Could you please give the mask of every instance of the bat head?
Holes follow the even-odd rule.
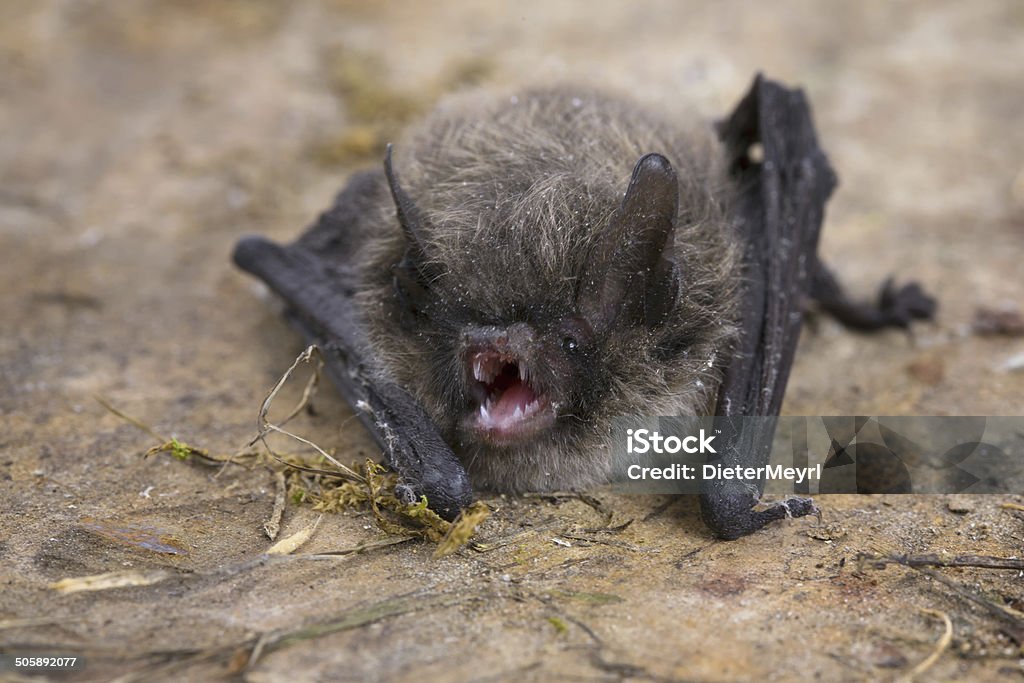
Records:
[[[420,401],[467,468],[476,487],[505,490],[534,490],[581,486],[605,479],[610,467],[609,431],[615,415],[702,415],[712,406],[727,350],[735,338],[735,296],[740,280],[738,253],[727,206],[731,186],[716,141],[702,126],[684,129],[630,103],[597,93],[553,89],[527,92],[511,99],[473,98],[444,105],[410,134],[393,164],[390,149],[385,162],[386,183],[376,186],[373,212],[364,223],[374,236],[363,257],[367,283],[360,296],[376,358],[386,372]]]
[[[579,233],[585,243],[573,272],[560,274],[565,287],[550,289],[524,271],[498,267],[472,278],[463,273],[453,278],[453,265],[434,258],[432,241],[439,232],[402,187],[394,170],[389,146],[384,168],[406,243],[405,255],[393,269],[395,291],[402,304],[403,325],[415,334],[436,339],[433,368],[436,386],[445,388],[447,406],[457,414],[461,437],[501,448],[548,438],[585,427],[616,378],[607,363],[610,348],[644,339],[665,322],[679,295],[679,280],[672,250],[679,199],[679,181],[669,161],[661,154],[648,154],[637,162],[620,205],[597,230]],[[539,266],[537,255],[515,246],[490,243],[490,249],[512,249],[505,257]],[[482,280],[505,275],[520,279],[497,287],[481,285]],[[481,255],[480,261],[496,264],[502,259]]]

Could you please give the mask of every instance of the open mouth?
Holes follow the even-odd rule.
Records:
[[[553,423],[554,413],[546,396],[531,382],[530,369],[525,361],[514,356],[490,349],[471,352],[467,358],[472,394],[479,404],[471,419],[475,430],[493,441],[508,442],[527,436]]]

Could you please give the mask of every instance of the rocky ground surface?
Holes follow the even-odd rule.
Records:
[[[787,414],[1015,415],[1024,412],[1024,339],[975,333],[978,307],[1020,307],[1024,294],[1024,83],[1024,8],[1017,2],[784,3],[518,3],[176,2],[14,2],[0,6],[0,456],[0,647],[6,652],[54,651],[85,656],[79,680],[208,678],[239,671],[248,680],[878,680],[907,675],[939,646],[948,616],[953,638],[925,675],[930,680],[1020,680],[1024,598],[1019,572],[976,568],[920,570],[859,564],[860,553],[965,553],[1016,557],[1024,535],[1023,496],[825,496],[822,517],[781,522],[739,542],[717,542],[702,528],[694,501],[591,492],[596,499],[500,498],[478,535],[482,547],[435,560],[430,543],[412,542],[316,561],[302,556],[345,549],[383,538],[369,512],[328,513],[302,550],[271,562],[262,525],[274,506],[274,478],[262,468],[212,468],[142,453],[158,440],[101,407],[97,395],[169,436],[218,452],[233,453],[254,433],[260,400],[303,347],[262,289],[228,263],[233,242],[247,232],[288,240],[326,206],[351,170],[380,161],[382,144],[445,93],[470,87],[557,81],[596,84],[626,92],[671,114],[694,108],[710,119],[730,109],[757,70],[806,88],[841,185],[831,204],[822,250],[856,292],[866,296],[890,273],[911,274],[936,293],[943,309],[935,325],[866,338],[819,319],[803,336],[785,407]],[[377,454],[334,391],[323,389],[293,427],[349,461]],[[64,594],[51,585],[65,578],[134,570],[159,583]],[[282,537],[309,526],[319,514],[302,504],[285,510]],[[291,639],[265,638],[262,656],[247,658],[259,637],[316,624],[332,626]],[[301,388],[289,384],[280,401],[295,400]]]

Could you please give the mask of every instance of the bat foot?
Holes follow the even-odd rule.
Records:
[[[927,294],[915,281],[898,288],[894,284],[893,278],[889,278],[883,285],[880,292],[878,306],[880,311],[890,326],[908,328],[914,320],[932,320],[938,307],[935,298]]]
[[[752,533],[777,520],[802,517],[813,514],[820,515],[820,510],[810,498],[792,498],[773,504],[762,510],[751,509],[757,502],[756,497],[733,492],[711,496],[702,496],[701,505],[703,519],[715,536],[725,540],[734,540]]]
[[[815,264],[809,291],[811,298],[817,301],[823,309],[849,328],[867,332],[893,327],[908,329],[915,320],[933,320],[937,309],[937,302],[916,281],[897,287],[891,277],[884,282],[875,303],[860,303],[850,299],[830,269],[820,261]]]

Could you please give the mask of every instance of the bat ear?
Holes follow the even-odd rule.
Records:
[[[396,207],[396,213],[408,246],[403,259],[393,267],[395,287],[407,313],[411,315],[425,315],[431,303],[431,298],[428,291],[428,284],[434,276],[426,255],[426,244],[424,232],[424,222],[421,214],[413,201],[401,186],[392,164],[392,144],[387,144],[384,166],[385,173],[392,197]]]
[[[641,158],[635,166],[621,205],[613,214],[600,242],[594,245],[588,257],[579,286],[578,301],[582,314],[596,329],[606,330],[617,320],[654,327],[661,323],[674,305],[678,294],[678,277],[672,255],[672,247],[678,210],[679,192],[677,175],[667,159],[660,154],[652,153]]]
[[[392,197],[396,207],[396,213],[409,245],[422,254],[425,250],[423,221],[418,209],[413,201],[401,186],[393,167],[392,158],[392,146],[389,142],[386,148],[386,155],[384,163],[385,173]]]

